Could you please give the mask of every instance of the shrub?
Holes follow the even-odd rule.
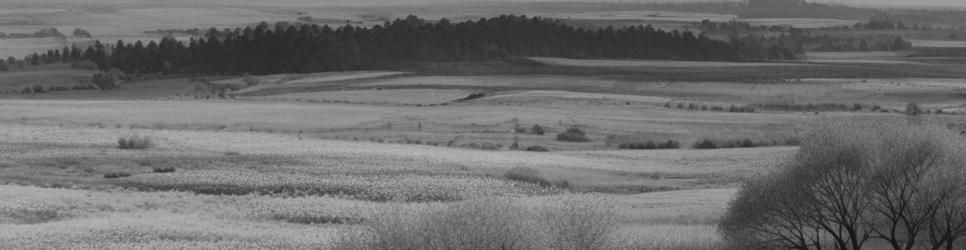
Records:
[[[481,93],[475,93],[471,94],[464,98],[457,100],[460,101],[467,101],[482,98],[486,96],[486,93],[479,92]]]
[[[89,32],[80,28],[75,28],[74,32],[73,30],[73,35],[77,37],[81,37],[90,38],[92,37],[92,34]]]
[[[905,114],[909,116],[917,116],[923,114],[923,111],[921,107],[916,103],[909,102],[911,103],[908,103],[905,110]]]
[[[173,167],[154,167],[153,170],[156,173],[171,173],[176,171],[177,170]]]
[[[143,136],[131,135],[132,136],[127,136],[119,138],[117,142],[120,149],[147,149],[151,148],[155,146],[151,137],[147,136]]]
[[[251,86],[259,85],[261,81],[256,78],[251,76],[252,75],[245,74],[243,77],[243,81],[245,84],[245,85],[250,87]]]
[[[541,126],[538,124],[534,124],[532,128],[531,129],[534,134],[539,135],[543,135],[546,133],[545,128]]]
[[[640,150],[663,149],[673,149],[680,148],[680,143],[676,142],[678,141],[669,140],[665,142],[657,143],[651,140],[647,140],[646,142],[627,142],[619,144],[618,147],[621,149],[635,149]]]
[[[539,171],[528,167],[515,167],[505,172],[504,177],[510,180],[518,181],[528,183],[536,184],[544,187],[548,187],[553,186],[553,183],[540,175]]]
[[[111,179],[118,178],[130,177],[132,174],[125,172],[111,172],[103,175],[104,179],[105,178]]]
[[[99,87],[100,89],[105,90],[112,89],[120,87],[122,80],[123,74],[120,70],[114,69],[110,69],[112,70],[95,73],[92,78],[92,83]]]
[[[678,142],[673,140],[669,140],[665,142],[658,145],[658,147],[666,149],[677,149],[681,147],[681,144]]]
[[[529,147],[528,147],[524,150],[531,152],[550,152],[550,150],[542,146],[531,146]]]
[[[582,130],[576,127],[571,127],[563,133],[558,134],[557,139],[558,141],[571,142],[589,142],[591,141]]]
[[[717,149],[718,147],[717,143],[709,139],[703,139],[696,142],[695,143],[692,147],[694,149]]]
[[[342,236],[334,245],[334,249],[546,249],[601,249],[616,248],[615,240],[609,237],[617,228],[617,217],[615,211],[599,202],[570,199],[541,202],[532,206],[525,205],[528,201],[506,198],[490,198],[450,204],[440,208],[412,210],[394,210],[370,221],[357,231],[350,231]]]
[[[960,184],[966,180],[966,143],[953,132],[941,126],[908,122],[894,118],[863,121],[831,121],[814,127],[803,137],[800,151],[785,163],[783,169],[768,176],[747,183],[737,195],[720,224],[720,229],[726,239],[740,249],[813,249],[817,246],[826,246],[831,249],[865,249],[872,238],[894,249],[950,249],[962,247],[957,242],[966,237],[966,187]]]

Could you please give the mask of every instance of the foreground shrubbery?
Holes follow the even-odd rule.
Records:
[[[803,138],[800,152],[786,163],[785,169],[769,176],[748,183],[738,194],[720,225],[723,235],[739,249],[748,249],[962,249],[966,235],[966,186],[962,185],[966,178],[966,142],[956,133],[938,125],[922,125],[916,121],[901,119],[857,122],[853,121],[828,122],[814,128]]]
[[[596,249],[608,249],[617,248],[614,240],[608,237],[617,227],[618,218],[613,210],[600,204],[604,202],[579,201],[575,199],[568,199],[532,204],[522,200],[507,198],[489,198],[485,199],[451,204],[441,209],[426,209],[418,212],[406,213],[400,212],[387,214],[364,225],[360,230],[348,233],[335,243],[334,249],[529,249],[555,249],[559,250]]]

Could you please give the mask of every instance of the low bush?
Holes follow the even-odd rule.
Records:
[[[111,172],[103,175],[104,178],[112,179],[119,178],[130,177],[132,174],[125,172]]]
[[[680,148],[680,143],[674,140],[670,140],[663,142],[658,143],[651,140],[648,140],[644,142],[625,142],[618,145],[619,149],[633,149],[640,150],[663,149],[675,149]]]
[[[171,173],[176,171],[177,170],[173,167],[156,167],[152,170],[156,173]]]
[[[529,147],[528,147],[524,150],[531,152],[550,152],[550,150],[545,147],[541,146],[531,146]]]
[[[536,134],[537,135],[544,135],[546,132],[545,128],[541,126],[538,124],[534,124],[532,128],[531,129],[532,133]]]
[[[718,147],[717,143],[709,139],[703,139],[696,142],[695,143],[692,147],[694,149],[717,149]]]
[[[505,178],[511,180],[535,184],[546,187],[554,186],[554,183],[541,176],[539,172],[535,169],[527,167],[514,167],[506,172],[504,175]]]
[[[486,93],[479,92],[481,93],[475,93],[471,94],[464,98],[457,100],[460,101],[467,101],[482,98],[486,96]]]
[[[585,132],[580,129],[576,127],[571,127],[563,133],[558,134],[557,139],[558,141],[571,142],[589,142],[592,140],[586,136]]]
[[[151,148],[155,146],[151,137],[147,136],[143,136],[131,135],[132,136],[127,136],[119,138],[117,142],[120,149],[147,149]]]

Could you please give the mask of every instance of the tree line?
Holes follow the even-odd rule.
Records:
[[[257,74],[318,72],[323,71],[380,69],[409,63],[430,62],[498,60],[512,57],[541,56],[550,57],[751,61],[770,59],[767,51],[788,49],[767,47],[736,37],[727,42],[713,39],[687,31],[665,31],[648,26],[612,27],[593,30],[573,27],[554,20],[534,17],[505,15],[499,17],[454,23],[444,19],[437,22],[428,22],[413,16],[366,28],[348,25],[336,28],[308,24],[279,22],[273,25],[263,22],[253,27],[219,30],[213,28],[207,31],[204,37],[183,42],[168,36],[159,41],[126,43],[121,40],[109,46],[98,42],[84,50],[72,48],[29,56],[25,61],[36,64],[59,61],[90,60],[103,69],[117,68],[127,73],[246,73]]]

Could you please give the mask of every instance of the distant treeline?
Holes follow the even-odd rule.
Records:
[[[744,38],[734,37],[728,42],[715,40],[687,31],[665,31],[643,26],[589,30],[569,26],[555,20],[511,15],[452,24],[447,20],[431,23],[413,16],[369,28],[346,26],[335,28],[317,25],[278,23],[272,26],[264,22],[256,26],[229,30],[210,29],[203,38],[181,43],[170,37],[146,44],[118,42],[113,45],[105,45],[99,42],[81,53],[75,49],[63,52],[52,52],[27,58],[30,63],[63,60],[66,53],[69,60],[91,60],[103,69],[117,68],[128,73],[243,73],[260,74],[346,70],[380,69],[406,63],[493,60],[524,56],[583,58],[620,58],[748,61],[786,58],[794,54],[782,47],[768,47]]]
[[[765,46],[778,46],[778,52],[789,51],[798,56],[806,51],[892,51],[907,50],[912,48],[912,43],[900,37],[884,34],[866,34],[862,33],[843,35],[831,35],[827,33],[820,35],[810,35],[812,30],[792,27],[787,25],[778,25],[768,26],[762,25],[756,26],[746,22],[731,21],[727,22],[712,22],[708,20],[703,20],[700,25],[701,30],[710,33],[722,33],[731,35],[736,34],[762,34],[757,36],[751,35],[741,38],[748,43],[756,43]],[[880,27],[897,27],[908,28],[903,24],[882,20],[882,21],[869,21],[867,28]],[[773,33],[780,32],[778,36],[765,36],[764,33]],[[842,29],[851,29],[843,25]]]

